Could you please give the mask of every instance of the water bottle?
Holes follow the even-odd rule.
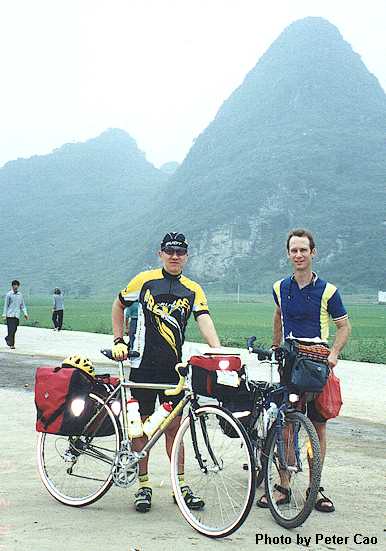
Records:
[[[143,430],[149,438],[155,432],[162,422],[169,414],[172,410],[172,403],[168,403],[164,402],[166,403],[161,404],[157,410],[146,420],[143,426]]]
[[[130,438],[142,437],[143,433],[143,430],[141,418],[139,410],[139,404],[137,400],[133,399],[127,401],[127,407],[128,427],[128,431]]]

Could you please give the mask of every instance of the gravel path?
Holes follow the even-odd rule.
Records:
[[[113,487],[102,500],[84,509],[74,509],[63,506],[50,497],[38,478],[35,461],[36,435],[34,430],[35,410],[32,390],[35,368],[40,365],[57,365],[59,359],[69,354],[82,352],[97,360],[99,348],[111,346],[111,336],[69,332],[56,334],[48,330],[21,327],[17,335],[17,353],[0,346],[0,421],[2,446],[0,460],[0,551],[66,551],[70,548],[75,551],[131,551],[179,551],[217,549],[250,551],[258,549],[293,550],[298,549],[327,550],[386,550],[385,514],[386,504],[384,483],[386,432],[384,423],[386,366],[341,361],[337,371],[342,380],[345,404],[342,416],[329,422],[329,448],[323,475],[323,484],[336,505],[336,512],[331,515],[314,512],[304,525],[293,531],[285,531],[274,522],[269,512],[254,508],[242,528],[229,538],[219,541],[208,540],[192,530],[182,518],[172,501],[168,469],[163,443],[159,442],[152,452],[150,464],[154,489],[153,508],[148,515],[134,513],[132,504],[135,486],[125,491]],[[251,374],[262,380],[269,374],[266,368],[254,362],[246,354]],[[114,370],[114,363],[97,365],[97,371]],[[199,350],[201,346],[187,344],[186,354]],[[375,538],[377,542],[366,546],[362,537]],[[256,534],[262,534],[267,543],[255,543]],[[309,546],[305,546],[305,537],[311,538]],[[316,543],[318,533],[323,540]]]

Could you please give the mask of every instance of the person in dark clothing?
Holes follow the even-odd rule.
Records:
[[[139,351],[139,357],[132,360],[131,367],[138,368],[131,371],[131,380],[140,383],[155,383],[164,382],[176,385],[178,378],[175,369],[176,363],[181,362],[185,333],[189,317],[193,314],[203,338],[211,348],[218,348],[220,344],[208,307],[206,296],[199,284],[187,278],[182,272],[188,258],[188,244],[183,233],[169,232],[164,237],[161,243],[159,255],[163,267],[138,273],[119,294],[112,307],[112,322],[114,334],[113,357],[117,360],[127,359],[128,348],[123,338],[124,310],[137,301],[138,306],[138,319],[134,343],[135,350]],[[149,451],[139,464],[139,488],[135,496],[135,510],[141,512],[147,512],[151,509],[152,489],[148,472]],[[163,392],[150,389],[133,389],[132,396],[138,400],[140,413],[143,421],[154,412],[157,395],[161,404],[167,398]],[[190,487],[186,484],[182,467],[178,475],[186,504],[189,508],[199,510],[204,504],[201,498],[194,495]],[[170,459],[173,442],[181,421],[181,412],[170,424],[165,432],[167,453]],[[135,438],[133,450],[141,450],[147,441],[147,436]],[[182,396],[177,396],[174,400],[176,404]]]
[[[3,317],[6,321],[8,330],[8,334],[5,338],[6,343],[11,349],[15,349],[15,335],[19,324],[20,312],[22,311],[26,320],[29,319],[24,301],[23,296],[19,290],[20,284],[19,280],[13,280],[11,284],[12,287],[10,291],[6,294],[4,304]]]
[[[64,303],[63,296],[59,288],[55,288],[54,291],[53,298],[52,319],[54,326],[54,330],[59,331],[62,329],[63,321]]]

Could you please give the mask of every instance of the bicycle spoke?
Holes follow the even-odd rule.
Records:
[[[120,433],[113,414],[109,408],[105,407],[105,415],[109,417],[115,432],[110,436],[75,436],[65,437],[52,434],[40,434],[38,442],[38,462],[39,472],[43,482],[47,489],[54,498],[65,504],[75,506],[81,506],[89,504],[100,498],[112,485],[112,469],[115,455],[120,446]],[[96,402],[95,407],[101,409],[105,406],[96,399],[89,397]]]

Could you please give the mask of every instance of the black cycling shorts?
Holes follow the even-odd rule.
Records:
[[[171,402],[174,408],[178,403],[184,396],[185,392],[182,392],[176,396],[166,396],[163,390],[143,389],[131,389],[132,397],[139,401],[139,407],[140,415],[146,417],[152,414],[155,410],[155,407],[157,396],[160,404],[167,402]],[[182,410],[179,414],[181,416],[182,414]]]
[[[184,391],[175,396],[166,396],[164,390],[148,389],[132,388],[131,391],[132,397],[138,400],[140,415],[146,417],[152,414],[155,410],[156,399],[158,398],[160,404],[167,402],[171,402],[174,408],[184,396]],[[130,376],[130,380],[134,382],[154,383],[177,384],[178,378],[177,374],[174,372],[153,372],[149,370],[139,368],[138,370],[132,370]],[[182,414],[182,409],[179,415],[180,417]]]
[[[305,412],[308,418],[312,421],[319,423],[325,423],[328,421],[320,414],[315,405],[315,401],[314,399],[306,403]]]

